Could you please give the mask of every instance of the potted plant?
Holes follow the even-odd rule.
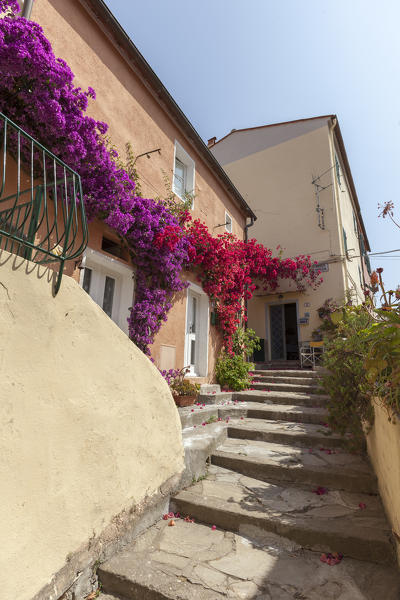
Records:
[[[171,370],[167,372],[162,372],[162,374],[166,380],[169,386],[177,406],[181,407],[193,405],[196,400],[197,400],[200,388],[200,384],[194,384],[187,380],[185,377],[188,371],[188,367],[185,367],[180,370]]]

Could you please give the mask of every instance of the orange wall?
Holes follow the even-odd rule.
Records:
[[[211,230],[217,225],[225,222],[225,208],[233,218],[233,232],[242,238],[245,219],[228,194],[191,144],[181,133],[179,129],[137,75],[111,44],[98,26],[76,0],[36,0],[32,13],[32,20],[39,22],[50,41],[56,54],[67,61],[75,75],[76,84],[86,88],[91,85],[96,91],[97,101],[90,101],[88,113],[98,120],[107,122],[110,126],[108,133],[123,157],[125,156],[125,143],[131,142],[135,155],[157,148],[161,148],[161,154],[155,153],[148,159],[142,156],[136,164],[141,181],[144,197],[166,196],[163,174],[163,170],[172,182],[174,147],[175,139],[179,142],[195,162],[195,192],[196,196],[193,217],[203,219]],[[215,232],[220,233],[223,227]]]
[[[167,174],[169,181],[172,182],[175,140],[177,140],[195,162],[195,197],[193,218],[201,218],[215,235],[223,232],[225,228],[216,226],[225,222],[225,210],[232,216],[233,233],[242,239],[244,234],[245,217],[193,146],[155,97],[153,93],[123,58],[94,21],[76,0],[35,0],[31,19],[40,23],[53,46],[55,54],[67,61],[75,75],[75,83],[85,89],[90,86],[96,90],[97,101],[90,101],[88,113],[95,118],[109,124],[108,134],[122,156],[125,157],[125,144],[130,141],[135,155],[158,148],[162,152],[152,154],[150,160],[143,156],[136,163],[142,189],[142,195],[146,197],[164,197],[170,192],[165,189],[163,172]],[[174,297],[174,304],[152,347],[152,354],[159,364],[161,345],[174,345],[176,349],[176,367],[183,367],[186,312],[186,290]],[[209,378],[213,371],[221,339],[215,328],[210,326],[209,347]],[[102,223],[92,223],[90,227],[89,246],[96,250],[101,250]],[[189,274],[190,280],[196,281],[195,274]],[[73,277],[79,279],[79,273],[75,272]]]

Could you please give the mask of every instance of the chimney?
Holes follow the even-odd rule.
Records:
[[[207,144],[209,149],[211,147],[214,145],[215,145],[217,138],[215,137],[213,137],[209,139]]]

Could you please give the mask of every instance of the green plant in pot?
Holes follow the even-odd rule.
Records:
[[[177,372],[170,385],[170,388],[176,404],[178,407],[191,406],[197,400],[200,388],[200,385],[192,383],[185,378],[188,368],[186,367]]]

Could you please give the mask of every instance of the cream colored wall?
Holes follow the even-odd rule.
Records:
[[[341,233],[342,255],[347,257],[344,261],[346,289],[350,292],[354,303],[358,304],[363,302],[365,298],[363,290],[363,275],[364,267],[360,256],[361,252],[358,237],[359,224],[354,222],[355,211],[352,203],[349,185],[343,168],[342,159],[339,150],[335,147],[334,136],[330,135],[332,158],[332,163],[335,164],[335,153],[339,162],[340,181],[337,175],[336,169],[333,168],[335,191],[337,199],[339,224],[341,225]],[[344,242],[343,229],[346,231],[348,253],[346,254]]]
[[[2,550],[0,554],[1,587],[0,598],[6,600],[30,600],[65,565],[67,557],[98,536],[121,511],[133,510],[147,498],[151,498],[164,483],[183,469],[183,452],[179,416],[168,387],[154,366],[71,278],[64,277],[59,295],[52,297],[48,271],[2,251],[0,259],[0,322],[1,432],[0,471],[3,484],[0,511],[0,529],[2,533]]]
[[[379,489],[382,500],[385,507],[386,513],[393,530],[397,551],[398,562],[400,567],[400,423],[398,417],[395,424],[388,423],[388,415],[385,409],[380,405],[378,401],[374,402],[375,421],[374,426],[371,431],[367,436],[367,443],[368,451],[373,467],[378,479]]]
[[[328,271],[322,273],[323,283],[316,291],[310,290],[301,294],[295,292],[294,286],[286,281],[281,282],[276,294],[255,299],[249,303],[249,323],[265,339],[266,333],[265,304],[278,301],[278,294],[283,294],[283,300],[298,299],[299,317],[304,317],[306,312],[310,313],[308,325],[299,326],[300,341],[311,340],[312,331],[321,324],[316,310],[330,297],[342,303],[347,289],[355,288],[354,302],[362,302],[364,298],[360,282],[358,267],[363,271],[358,240],[354,231],[352,203],[348,185],[343,175],[341,189],[336,179],[334,134],[330,128],[330,120],[322,118],[315,120],[235,132],[216,144],[212,149],[217,159],[221,161],[228,174],[259,218],[249,232],[249,236],[255,238],[275,251],[278,245],[283,246],[283,257],[291,257],[301,254],[310,254],[312,259],[322,263],[328,263]],[[318,226],[317,200],[312,180],[316,179],[321,188],[319,192],[319,205],[324,211],[325,230]],[[349,250],[355,248],[345,256],[342,226],[346,230]]]
[[[265,304],[278,301],[277,295],[282,292],[285,298],[299,299],[299,317],[303,317],[305,312],[310,312],[309,324],[299,326],[300,341],[310,340],[312,331],[321,324],[316,311],[326,299],[332,297],[340,301],[345,297],[344,271],[334,188],[334,175],[332,170],[321,178],[321,186],[331,185],[320,194],[320,205],[325,209],[325,231],[318,226],[315,192],[312,179],[327,170],[332,165],[327,121],[321,121],[318,128],[303,134],[299,130],[296,137],[251,154],[246,146],[247,155],[232,163],[223,165],[228,174],[253,209],[258,218],[253,227],[249,230],[249,237],[253,237],[275,251],[278,244],[284,248],[283,257],[290,257],[300,254],[311,254],[312,259],[322,262],[329,261],[329,271],[322,274],[324,282],[317,290],[298,294],[292,284],[289,288],[287,280],[282,282],[276,294],[258,299],[249,303],[249,325],[266,335]],[[222,141],[221,145],[241,145],[240,131]],[[214,152],[217,158],[224,155],[217,144]],[[267,131],[263,144],[267,144]],[[305,307],[303,303],[310,303],[311,307]],[[253,306],[258,307],[252,315]],[[259,146],[263,142],[256,140]]]

